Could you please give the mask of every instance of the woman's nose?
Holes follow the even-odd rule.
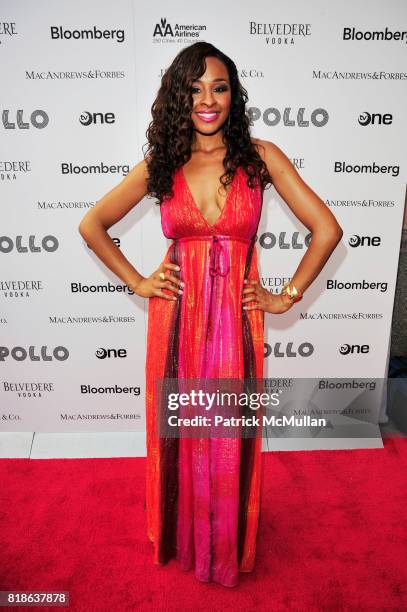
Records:
[[[214,99],[213,92],[210,90],[206,90],[208,91],[203,91],[202,96],[202,101],[209,105],[213,103]]]

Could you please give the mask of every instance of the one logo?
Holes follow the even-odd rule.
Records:
[[[393,120],[393,115],[389,113],[382,114],[376,113],[363,112],[359,115],[358,119],[358,123],[362,126],[375,125],[391,125]]]
[[[84,126],[94,125],[99,124],[103,125],[106,124],[111,124],[115,123],[115,114],[110,112],[106,113],[96,112],[97,113],[92,113],[88,111],[83,111],[80,115],[79,120],[80,124]]]
[[[369,237],[371,236],[364,236],[354,235],[349,238],[349,245],[353,248],[367,246],[367,247],[372,246],[381,246],[381,238],[378,236]]]
[[[120,357],[121,358],[127,357],[127,353],[126,349],[106,349],[101,347],[96,350],[95,354],[98,359],[104,359],[113,357],[116,358]]]
[[[365,354],[369,352],[369,345],[360,345],[352,344],[354,345],[347,344],[343,344],[339,349],[339,353],[342,355],[361,354],[361,353]]]

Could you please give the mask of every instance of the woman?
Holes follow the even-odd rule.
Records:
[[[144,159],[84,217],[78,230],[104,264],[140,296],[149,299],[146,368],[147,462],[147,533],[154,546],[154,563],[163,564],[175,557],[183,570],[193,569],[200,581],[213,581],[229,587],[237,585],[239,572],[253,570],[260,512],[261,484],[261,440],[260,436],[220,438],[158,435],[156,414],[162,420],[164,405],[159,402],[158,380],[262,379],[264,355],[264,313],[281,314],[292,308],[323,267],[342,236],[342,230],[328,208],[298,174],[284,153],[273,142],[251,138],[246,110],[247,93],[240,83],[234,62],[210,43],[200,41],[181,50],[165,73],[152,110],[153,119],[147,131],[149,147]],[[257,265],[256,233],[261,214],[264,188],[272,184],[301,222],[312,232],[312,241],[292,279],[277,296],[262,288]],[[162,231],[172,241],[159,268],[146,278],[139,274],[109,237],[107,230],[121,219],[146,195],[157,198],[160,205]]]

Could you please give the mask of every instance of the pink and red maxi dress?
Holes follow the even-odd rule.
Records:
[[[253,188],[247,186],[247,175],[243,167],[238,167],[228,191],[221,214],[215,224],[209,224],[197,206],[184,175],[181,166],[174,172],[173,197],[165,199],[161,205],[161,222],[164,235],[171,240],[163,261],[179,264],[181,272],[174,272],[184,281],[183,294],[173,301],[157,296],[149,298],[146,367],[146,404],[147,456],[146,489],[147,535],[153,543],[153,562],[162,565],[174,558],[183,570],[194,570],[197,579],[207,582],[212,581],[230,587],[238,585],[239,572],[251,572],[254,566],[260,513],[262,474],[261,436],[246,438],[213,438],[163,437],[157,434],[157,380],[184,378],[198,379],[215,378],[263,379],[264,358],[264,310],[244,310],[242,300],[245,278],[259,280],[257,251],[255,241],[262,208],[262,190],[258,180]]]

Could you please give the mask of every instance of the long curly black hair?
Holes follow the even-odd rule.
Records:
[[[237,167],[242,166],[248,175],[247,185],[252,188],[258,180],[263,190],[273,182],[265,163],[260,156],[250,138],[250,122],[246,109],[248,98],[247,90],[240,83],[236,66],[231,59],[209,42],[199,41],[181,50],[163,75],[157,96],[151,107],[152,119],[146,131],[147,142],[148,148],[144,154],[147,164],[149,178],[147,186],[149,197],[157,198],[159,206],[166,197],[173,197],[172,185],[174,172],[179,166],[183,166],[191,157],[191,145],[194,128],[191,115],[193,105],[192,92],[192,83],[206,72],[205,58],[209,56],[216,57],[226,65],[231,85],[231,99],[230,116],[223,126],[223,141],[227,149],[223,163],[225,170],[221,177],[221,182],[225,187],[232,182]]]

